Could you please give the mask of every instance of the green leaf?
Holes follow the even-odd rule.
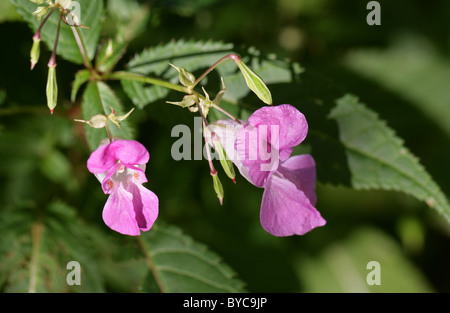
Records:
[[[55,149],[44,155],[42,157],[39,164],[39,167],[43,175],[50,179],[52,181],[56,183],[63,184],[69,190],[73,189],[77,184],[77,180],[70,179],[73,175],[72,165],[67,157],[60,151]]]
[[[82,225],[77,216],[74,209],[60,202],[52,202],[46,208],[35,209],[26,207],[2,210],[1,215],[2,222],[0,228],[2,235],[0,239],[0,289],[4,292],[104,292],[102,279],[99,273],[98,265],[94,256],[88,229]],[[69,272],[66,267],[69,261],[75,261],[79,263],[81,268],[81,285],[68,285],[66,279]]]
[[[126,49],[126,45],[110,39],[102,46],[97,55],[96,64],[96,69],[101,73],[103,73],[111,71],[123,55]]]
[[[76,99],[76,98],[79,88],[91,78],[91,73],[89,70],[85,69],[78,71],[75,75],[75,79],[73,83],[71,94],[71,100],[73,103]]]
[[[92,81],[88,83],[83,95],[82,110],[83,119],[87,121],[93,116],[99,114],[109,115],[111,112],[112,107],[118,116],[124,115],[124,111],[121,103],[113,91],[109,86],[102,82]],[[103,139],[107,137],[106,129],[96,129],[86,125],[85,128],[87,141],[91,150],[95,150]],[[133,139],[132,131],[127,120],[121,121],[121,127],[120,129],[115,125],[109,121],[107,122],[110,133],[112,137],[118,137],[124,139]]]
[[[3,1],[1,2],[0,3],[0,23],[1,23],[9,21],[11,22],[20,20],[20,16],[15,9],[15,7],[8,1]]]
[[[171,42],[165,45],[161,45],[144,51],[132,59],[127,65],[127,70],[131,72],[152,77],[156,77],[178,84],[178,79],[179,73],[170,66],[170,62],[178,67],[184,68],[191,72],[204,68],[205,69],[211,66],[222,57],[231,51],[233,45],[213,42],[186,42],[181,40]],[[149,86],[139,82],[126,80],[122,80],[122,84],[126,92],[135,105],[141,108],[168,95],[168,90],[157,86]]]
[[[417,158],[404,147],[403,143],[385,123],[379,119],[377,115],[360,103],[356,97],[347,95],[337,100],[337,105],[330,113],[329,117],[336,120],[338,124],[340,141],[345,146],[351,177],[351,183],[355,189],[373,189],[394,190],[403,192],[425,202],[450,221],[450,206],[444,194],[419,162]]]
[[[108,13],[106,18],[110,19],[105,23],[105,28],[115,36],[114,38],[119,42],[124,43],[129,42],[146,31],[147,23],[149,22],[151,10],[149,5],[140,3],[135,0],[108,0],[107,9]]]
[[[208,250],[207,247],[194,241],[189,237],[184,234],[177,228],[158,224],[153,226],[152,230],[141,235],[141,246],[147,255],[147,263],[153,268],[153,272],[150,271],[143,284],[143,291],[150,292],[160,291],[165,292],[244,292],[243,283],[235,277],[236,275],[216,254]]]
[[[178,72],[170,67],[169,62],[178,67],[184,68],[198,77],[207,69],[227,54],[241,52],[243,62],[267,84],[280,84],[294,81],[296,75],[302,70],[297,66],[268,57],[261,57],[259,52],[254,49],[243,50],[237,49],[231,44],[211,41],[175,41],[146,50],[132,59],[127,65],[127,70],[134,73],[163,79],[178,84]],[[208,93],[215,89],[220,90],[221,82],[216,76],[223,77],[227,89],[221,103],[229,109],[232,114],[241,109],[237,108],[236,103],[243,104],[242,107],[250,107],[248,105],[241,102],[249,94],[254,95],[247,86],[244,78],[238,67],[233,61],[230,60],[219,65],[215,70],[219,75],[212,73],[200,83],[205,84],[217,78],[216,86],[208,86]],[[158,86],[146,85],[140,82],[125,80],[121,80],[124,89],[135,105],[141,108],[168,95],[168,90]],[[261,104],[255,96],[254,101],[257,109]],[[173,99],[173,101],[179,101],[179,99]],[[165,99],[171,101],[172,99]]]
[[[324,248],[319,256],[303,256],[298,262],[298,274],[305,292],[362,293],[416,293],[433,292],[430,283],[420,271],[404,254],[402,248],[391,238],[379,230],[367,228],[361,228],[356,230],[347,237]],[[368,265],[372,261],[378,262],[379,268],[379,285],[366,283],[369,275],[369,282],[377,275],[376,268]]]
[[[90,29],[80,28],[80,29],[86,48],[88,57],[92,60],[96,51],[101,29],[101,25],[103,12],[103,0],[78,0],[81,12],[81,23]],[[57,52],[60,56],[67,60],[75,63],[82,64],[83,60],[73,34],[71,27],[63,23],[61,29]],[[32,14],[38,6],[28,0],[11,0],[16,7],[18,11],[29,24],[34,33],[40,24],[37,20],[36,16]],[[57,28],[59,15],[56,11],[49,19],[41,31],[41,38],[46,43],[49,50],[53,49]]]

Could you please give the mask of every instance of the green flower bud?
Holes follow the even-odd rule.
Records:
[[[88,121],[83,120],[75,119],[76,122],[80,122],[88,124],[90,127],[95,128],[101,128],[105,127],[107,119],[108,118],[104,115],[100,114],[90,117],[92,118]]]
[[[269,90],[265,84],[259,76],[248,68],[242,61],[238,61],[240,62],[236,62],[244,77],[247,85],[263,102],[267,104],[272,105],[272,99],[271,94]]]
[[[216,193],[221,205],[223,204],[224,193],[222,184],[221,183],[216,170],[215,172],[211,172],[211,177],[212,175],[213,181],[214,189]]]
[[[181,84],[186,87],[191,87],[194,85],[195,81],[196,80],[194,75],[185,69],[184,68],[180,68],[172,64],[169,64],[173,67],[179,72],[179,79]]]
[[[235,174],[234,167],[232,162],[228,157],[224,148],[222,144],[216,135],[214,133],[212,134],[213,138],[215,150],[219,153],[220,162],[227,176],[235,182]]]
[[[189,107],[195,104],[197,97],[194,95],[185,95],[183,98],[183,100],[179,102],[172,102],[166,101],[166,103],[175,105],[180,106],[183,108]]]
[[[47,104],[50,110],[51,114],[53,114],[53,111],[57,104],[57,98],[58,90],[56,76],[56,64],[52,65],[49,65],[48,77],[46,90],[47,100]]]
[[[32,14],[36,16],[39,22],[42,18],[43,17],[47,14],[49,7],[47,7],[39,6]]]
[[[39,59],[40,53],[40,42],[41,40],[39,35],[35,35],[34,37],[33,35],[33,45],[30,54],[31,70],[33,70]]]
[[[120,122],[126,119],[134,110],[134,108],[132,108],[129,112],[124,115],[120,116],[116,116],[116,113],[112,107],[111,106],[111,110],[112,112],[107,116],[107,120],[108,119],[118,127],[121,128],[120,126]]]

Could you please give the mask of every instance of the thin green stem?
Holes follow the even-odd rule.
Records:
[[[86,51],[86,47],[80,30],[79,27],[77,27],[72,25],[70,26],[71,28],[78,46],[83,59],[84,65],[86,68],[91,70],[93,68],[92,64],[87,55]]]
[[[123,79],[137,81],[160,86],[166,88],[188,94],[192,94],[193,92],[188,90],[186,87],[179,85],[174,84],[160,79],[149,77],[137,74],[124,71],[117,71],[104,76],[104,79],[122,80]]]

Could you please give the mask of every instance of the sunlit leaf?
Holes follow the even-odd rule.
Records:
[[[446,197],[416,157],[406,148],[402,140],[395,135],[394,131],[387,126],[375,113],[360,103],[356,97],[347,95],[337,100],[337,106],[330,112],[330,118],[335,119],[339,126],[339,134],[340,140],[346,150],[349,168],[351,172],[351,183],[355,189],[377,189],[401,191],[427,203],[432,208],[443,215],[446,219],[450,221],[450,207]]]

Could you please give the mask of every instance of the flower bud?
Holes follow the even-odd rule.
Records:
[[[244,77],[247,85],[263,102],[269,105],[272,105],[272,99],[271,94],[269,90],[265,84],[259,76],[248,68],[242,61],[238,61],[240,62],[236,62]]]
[[[55,3],[56,5],[60,5],[62,8],[67,9],[72,5],[72,0],[56,0]]]
[[[46,0],[29,0],[32,2],[36,4],[40,5]]]
[[[179,79],[181,84],[186,87],[191,87],[194,85],[195,81],[196,80],[194,75],[185,69],[184,68],[180,68],[172,64],[169,64],[173,67],[179,72]]]
[[[46,91],[47,99],[47,104],[50,110],[51,114],[53,114],[53,111],[57,104],[57,98],[58,90],[56,76],[56,64],[52,63],[54,64],[49,64],[48,78],[47,83]]]
[[[197,97],[194,95],[185,95],[183,98],[183,100],[179,102],[172,102],[166,101],[166,103],[175,105],[180,106],[183,108],[189,107],[194,105],[196,101]]]
[[[215,149],[219,155],[220,161],[221,164],[225,172],[229,178],[235,182],[236,182],[235,178],[235,174],[234,167],[232,162],[228,157],[222,144],[218,137],[213,132],[212,135]]]
[[[100,114],[90,117],[92,118],[88,121],[83,120],[75,119],[76,122],[80,122],[88,124],[90,127],[95,128],[101,128],[105,127],[107,119],[108,118],[104,115]]]
[[[126,119],[134,110],[134,108],[132,108],[129,112],[124,115],[120,116],[116,116],[116,113],[112,107],[111,108],[111,112],[106,118],[108,119],[118,127],[121,128],[120,126],[120,122]]]
[[[40,40],[40,36],[38,33],[33,36],[33,45],[30,54],[31,70],[33,70],[39,59],[40,53],[40,44],[41,38]]]
[[[211,177],[212,175],[213,181],[214,189],[216,193],[221,205],[223,204],[224,192],[223,187],[219,178],[218,175],[217,171],[213,172],[211,172]]]
[[[41,21],[42,17],[43,17],[47,14],[49,7],[47,6],[40,6],[31,14],[34,15],[37,17],[38,21]]]

